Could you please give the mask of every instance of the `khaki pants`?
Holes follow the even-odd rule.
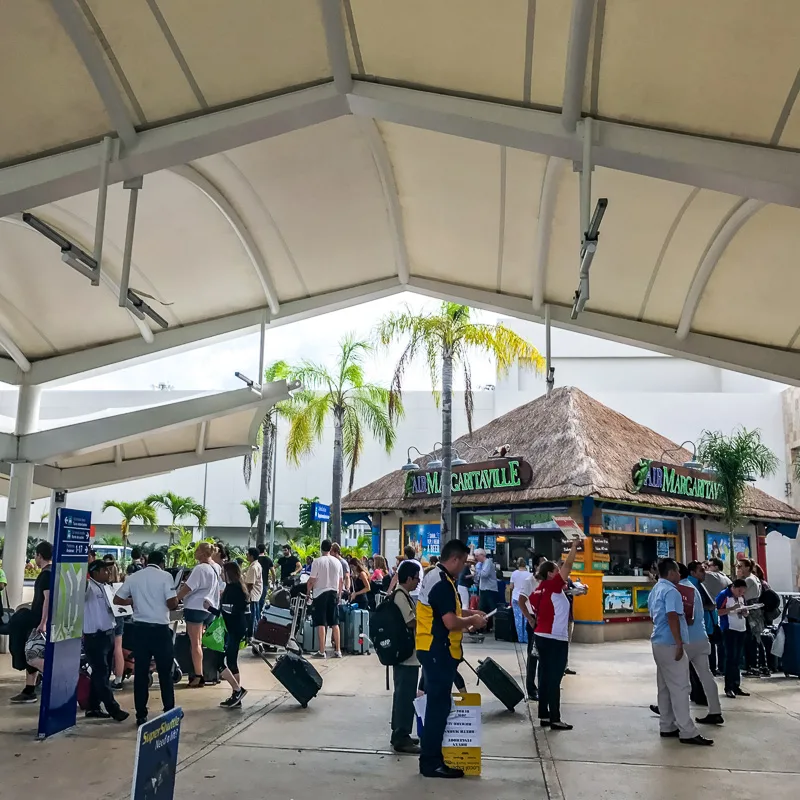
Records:
[[[721,707],[719,697],[718,687],[711,672],[708,658],[711,651],[710,641],[705,640],[684,645],[686,655],[691,663],[703,687],[708,704],[708,714],[721,714]]]
[[[666,645],[651,643],[653,655],[657,670],[658,704],[660,715],[660,732],[665,733],[679,729],[681,739],[693,738],[700,733],[691,718],[689,697],[690,690],[689,661],[685,653],[679,662],[675,660],[675,645]]]

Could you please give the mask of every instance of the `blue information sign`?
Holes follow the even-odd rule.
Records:
[[[312,517],[314,522],[329,522],[331,518],[331,510],[329,505],[323,504],[315,501],[312,508]]]
[[[484,535],[484,543],[483,547],[487,552],[494,553],[496,549],[496,535]]]
[[[177,766],[180,729],[183,713],[181,708],[175,708],[145,723],[138,728],[132,791],[131,796],[132,800],[173,800],[175,780]]]
[[[61,508],[56,511],[55,534],[49,600],[47,635],[38,734],[40,739],[75,726],[77,709],[77,686],[79,673],[91,517],[90,512]]]

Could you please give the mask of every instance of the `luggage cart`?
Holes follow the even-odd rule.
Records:
[[[263,657],[266,653],[274,653],[281,649],[298,655],[303,650],[297,640],[298,631],[302,634],[306,611],[306,596],[300,595],[291,599],[289,609],[282,609],[271,606],[265,606],[254,636],[251,640],[252,654]]]

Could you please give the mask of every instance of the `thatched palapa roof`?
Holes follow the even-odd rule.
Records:
[[[599,499],[719,515],[719,506],[699,501],[658,495],[633,493],[630,470],[641,457],[679,466],[692,455],[667,438],[611,409],[573,387],[564,387],[517,408],[456,441],[465,445],[481,445],[491,451],[504,444],[510,445],[509,455],[522,458],[532,466],[533,479],[525,489],[453,496],[453,504],[463,506],[517,504],[593,496]],[[407,510],[439,506],[439,497],[409,498],[404,497],[405,472],[397,470],[345,496],[343,510]],[[800,512],[760,490],[749,486],[746,491],[745,512],[750,519],[800,521]],[[484,451],[463,447],[458,451],[466,461],[476,463],[486,460]],[[425,460],[421,458],[415,463],[422,468]]]

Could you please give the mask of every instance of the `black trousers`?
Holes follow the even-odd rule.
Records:
[[[725,692],[740,688],[741,680],[740,665],[744,649],[746,632],[728,629],[723,632],[726,658],[725,665]]]
[[[719,625],[715,625],[713,633],[709,637],[711,647],[711,651],[709,655],[709,664],[712,672],[724,672],[725,666],[725,651],[723,635]]]
[[[536,635],[535,640],[539,656],[539,702],[538,713],[539,719],[547,719],[553,722],[561,722],[560,707],[560,686],[568,660],[569,642]]]
[[[121,709],[111,690],[109,680],[110,675],[109,658],[113,652],[114,644],[114,629],[107,631],[84,635],[84,650],[88,664],[91,670],[91,687],[89,703],[89,710],[94,711],[100,710],[101,702],[105,707],[106,711],[111,714],[115,713]]]
[[[415,716],[413,704],[416,697],[417,682],[419,677],[420,668],[416,666],[400,664],[393,667],[393,674],[394,686],[391,723],[391,745],[398,745],[406,742],[412,734]]]
[[[479,590],[479,609],[487,614],[493,611],[497,608],[499,600],[499,593],[495,590]],[[488,618],[486,630],[487,632],[491,632],[493,628],[493,618]]]
[[[443,737],[451,707],[451,698],[454,678],[459,662],[446,652],[417,651],[417,655],[421,663],[426,691],[427,703],[422,735],[419,768],[423,774],[431,772],[443,765],[442,745]]]
[[[168,624],[153,624],[137,622],[135,626],[134,645],[134,699],[137,719],[142,719],[148,715],[149,678],[151,659],[155,660],[159,681],[163,710],[168,711],[174,707],[174,688],[172,675],[173,671],[174,649],[172,632]]]
[[[534,632],[530,625],[526,619],[527,641],[526,683],[526,692],[529,699],[537,697],[538,692],[536,682],[536,677],[538,666],[538,656],[535,652],[535,647]]]
[[[761,672],[767,669],[766,649],[761,641],[760,635],[756,635],[748,624],[748,627],[745,636],[745,642],[744,646],[745,652],[745,662],[748,670]]]

